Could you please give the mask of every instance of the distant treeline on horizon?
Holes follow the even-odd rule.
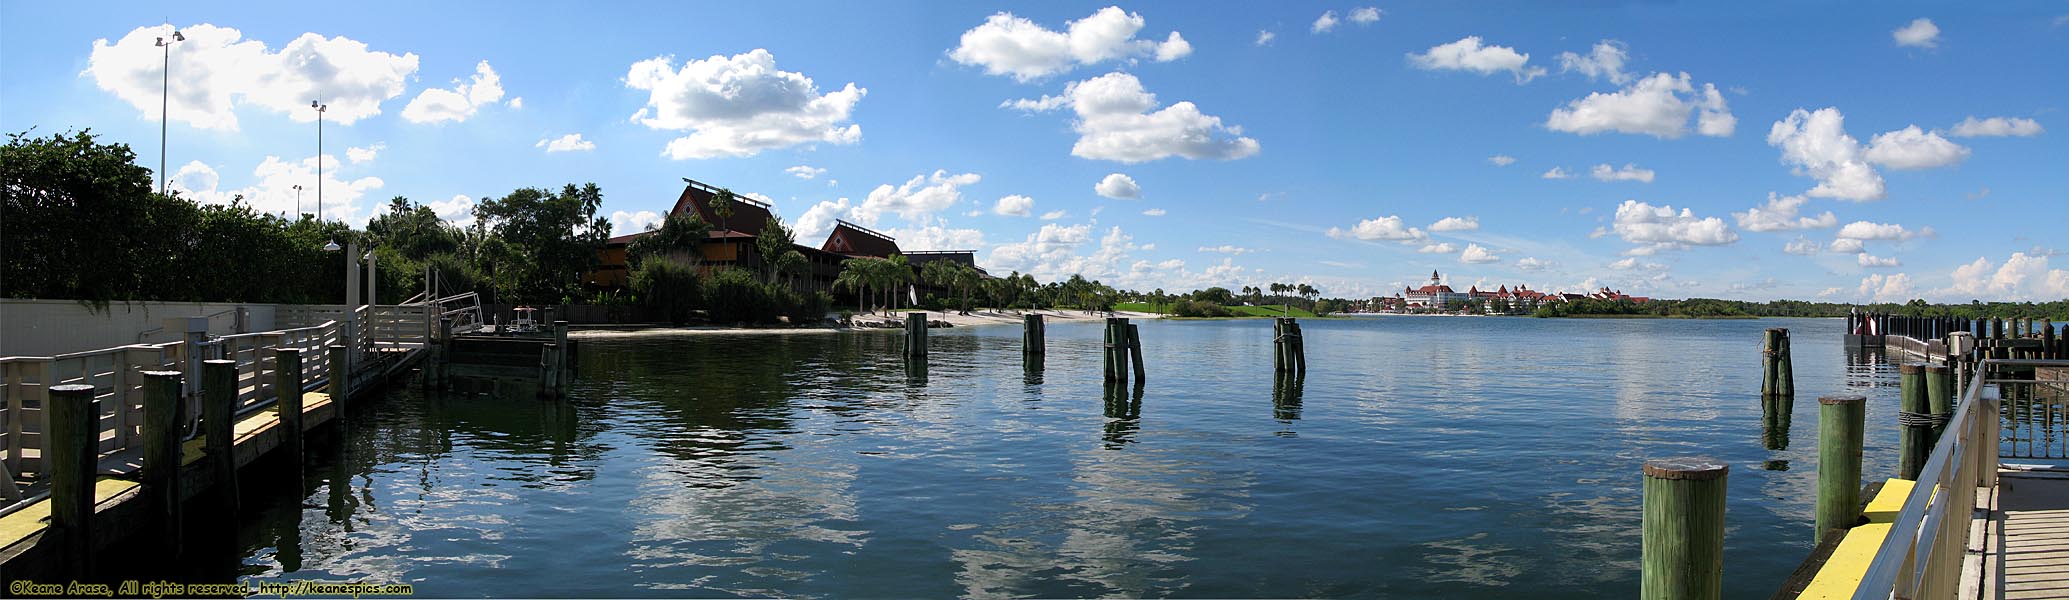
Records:
[[[1858,304],[1780,300],[1761,302],[1698,298],[1675,300],[1657,298],[1644,303],[1587,298],[1540,306],[1533,315],[1548,317],[1599,315],[1641,315],[1671,317],[1840,317],[1855,311],[1917,317],[2012,318],[2051,319],[2060,322],[2069,322],[2069,299],[2041,302],[1983,302],[1979,300],[1961,304],[1935,304],[1916,299],[1903,303]]]

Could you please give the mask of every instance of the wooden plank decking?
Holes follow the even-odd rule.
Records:
[[[2000,477],[1995,509],[1991,511],[1981,573],[1981,598],[1990,600],[2069,599],[2069,480],[2057,475],[2045,479],[2008,471]]]

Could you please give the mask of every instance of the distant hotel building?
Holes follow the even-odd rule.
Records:
[[[1420,288],[1405,288],[1403,296],[1408,308],[1427,308],[1443,310],[1471,299],[1470,294],[1457,292],[1450,287],[1443,284],[1439,273],[1433,270],[1429,283]]]

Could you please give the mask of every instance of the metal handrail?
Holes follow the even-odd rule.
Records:
[[[2024,380],[1991,379],[1987,376],[1996,368],[2011,366],[2069,366],[2069,360],[2024,360],[1988,359],[1978,361],[1977,376],[1970,383],[1946,430],[1928,457],[1911,490],[1852,596],[1857,600],[1951,597],[1960,582],[1963,558],[1966,553],[1976,489],[1994,481],[1999,453],[2001,420],[1998,413],[2001,384],[2032,383]]]

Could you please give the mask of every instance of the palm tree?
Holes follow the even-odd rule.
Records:
[[[970,295],[973,290],[984,283],[985,279],[982,273],[970,266],[957,263],[956,272],[952,282],[962,292],[962,299],[961,314],[968,315],[970,311]]]
[[[1314,305],[1314,297],[1319,295],[1319,290],[1306,283],[1302,283],[1297,285],[1297,293],[1304,299],[1308,300],[1311,312]]]
[[[874,268],[870,263],[878,259],[866,258],[851,258],[843,261],[842,270],[836,277],[833,284],[836,289],[852,290],[857,292],[858,306],[857,312],[869,314],[864,303],[868,296],[868,289],[872,282],[873,277],[871,272]]]
[[[729,230],[726,226],[726,220],[733,212],[733,203],[736,198],[735,194],[728,189],[722,187],[713,197],[709,204],[711,210],[714,215],[720,217],[720,230]]]

